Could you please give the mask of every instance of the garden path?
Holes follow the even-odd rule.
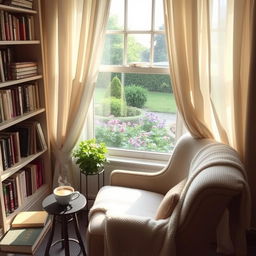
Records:
[[[154,112],[149,112],[154,114],[161,120],[166,120],[166,125],[170,127],[170,125],[172,125],[176,123],[176,114],[172,113],[168,113]]]

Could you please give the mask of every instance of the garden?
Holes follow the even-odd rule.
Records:
[[[110,83],[103,88],[96,86],[95,97],[96,104],[95,105],[96,123],[95,134],[98,142],[104,142],[109,147],[114,147],[126,149],[159,152],[170,152],[173,148],[175,137],[175,127],[170,127],[164,119],[159,118],[158,113],[176,113],[176,107],[172,92],[155,91],[151,91],[139,85],[131,84],[127,86],[124,86],[118,76],[113,76]]]

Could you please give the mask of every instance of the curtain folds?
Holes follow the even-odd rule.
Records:
[[[90,103],[92,98],[98,70],[104,38],[109,9],[110,0],[52,0],[50,1],[43,1],[44,28],[46,73],[47,91],[47,105],[49,113],[49,129],[51,145],[55,160],[54,179],[54,185],[65,183],[74,183],[71,156],[71,152],[79,137],[85,121]]]
[[[196,137],[201,138],[205,137],[212,138],[230,145],[239,151],[242,158],[244,158],[247,115],[247,107],[249,79],[249,71],[251,51],[252,45],[251,41],[252,25],[252,8],[254,0],[243,1],[235,0],[164,0],[165,12],[165,22],[170,65],[170,71],[173,84],[173,88],[178,109],[183,118],[186,125],[191,134]]]
[[[255,51],[255,27],[256,23],[255,0],[176,0],[163,0],[165,11],[165,25],[170,67],[170,74],[177,106],[187,128],[194,137],[203,138],[212,138],[218,141],[228,144],[237,150],[245,164],[248,180],[250,186],[252,199],[251,226],[256,226],[256,191],[255,186],[256,178],[255,169],[256,165],[255,122]],[[227,245],[227,240],[222,241]],[[227,250],[232,250],[229,245]]]

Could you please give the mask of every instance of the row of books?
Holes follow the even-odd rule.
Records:
[[[33,0],[1,0],[0,3],[2,4],[14,6],[30,9],[34,8],[33,7]]]
[[[15,62],[13,59],[14,52],[13,52],[12,48],[8,47],[4,48],[0,48],[0,82],[5,82],[5,81],[21,79],[26,78],[37,75],[38,73],[38,66],[37,62],[32,61],[24,62]]]
[[[24,114],[25,113],[36,110],[40,108],[39,95],[39,91],[38,84],[36,83],[34,84],[24,84],[19,86],[11,87],[10,89],[0,90],[0,122],[3,122]]]
[[[11,167],[20,161],[21,157],[26,157],[30,155],[35,154],[42,151],[46,148],[46,143],[44,135],[41,126],[39,122],[30,121],[26,121],[13,127],[6,131],[0,133],[0,152],[1,150],[0,159],[0,167],[3,171]]]
[[[13,13],[2,10],[0,10],[0,27],[1,31],[0,36],[0,40],[33,40],[35,39],[34,34],[34,20],[33,16],[26,15]]]
[[[28,196],[32,195],[39,188],[43,185],[43,164],[41,160],[37,160],[26,166],[21,170],[13,175],[2,182],[5,211],[7,216],[15,211],[18,207],[22,205]]]
[[[38,71],[37,64],[36,62],[13,62],[15,63],[11,63],[9,66],[11,78],[13,80],[21,79],[29,77],[36,75],[37,75]]]

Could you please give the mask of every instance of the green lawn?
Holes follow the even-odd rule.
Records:
[[[174,95],[170,93],[154,92],[148,92],[147,97],[147,101],[145,107],[146,110],[154,112],[171,113],[176,113],[176,104],[174,99]],[[104,97],[104,93],[105,89],[100,88],[96,88],[98,89],[95,89],[95,101],[96,103],[100,103]]]
[[[176,105],[174,97],[175,96],[171,93],[153,92],[148,92],[147,101],[145,105],[145,108],[149,111],[155,112],[170,113],[176,113]]]

